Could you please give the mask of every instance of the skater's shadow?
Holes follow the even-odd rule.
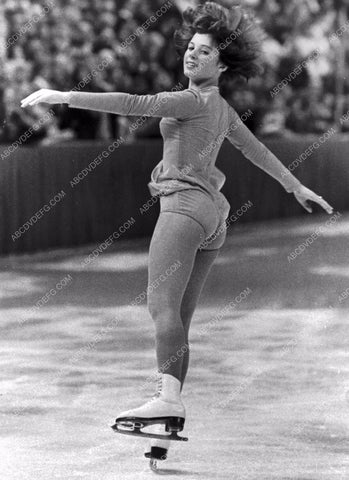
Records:
[[[156,472],[157,475],[180,475],[184,476],[189,475],[197,475],[197,472],[188,471],[177,469],[169,469],[159,468]]]

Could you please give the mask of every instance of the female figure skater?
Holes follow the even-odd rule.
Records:
[[[151,459],[151,465],[156,468],[156,458],[165,459],[170,439],[180,439],[175,432],[183,429],[185,418],[185,408],[180,397],[188,367],[189,357],[188,335],[191,319],[210,270],[226,238],[225,221],[229,213],[230,206],[220,190],[225,180],[224,174],[215,167],[216,156],[225,137],[251,161],[278,181],[307,211],[312,212],[308,200],[316,202],[331,214],[333,209],[326,201],[306,187],[263,145],[241,121],[237,113],[219,93],[219,84],[224,75],[232,77],[242,75],[247,79],[259,73],[258,59],[260,54],[261,32],[250,14],[237,6],[228,9],[214,2],[207,2],[194,8],[189,7],[183,13],[183,24],[174,34],[175,48],[183,60],[184,73],[189,80],[189,87],[183,91],[163,92],[152,95],[138,95],[119,92],[110,93],[64,92],[44,89],[34,92],[22,101],[23,107],[41,102],[52,103],[67,103],[69,107],[89,109],[123,115],[163,117],[159,126],[164,140],[163,158],[154,169],[148,186],[151,194],[160,196],[160,212],[150,244],[148,279],[149,286],[175,262],[180,262],[180,267],[155,288],[148,289],[147,307],[155,324],[157,361],[159,377],[158,391],[152,399],[143,405],[119,414],[113,428],[117,429],[132,424],[135,434],[145,435],[139,427],[156,424],[157,434],[149,433],[153,438],[150,451],[145,452]]]

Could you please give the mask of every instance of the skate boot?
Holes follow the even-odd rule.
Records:
[[[158,439],[167,440],[178,440],[187,441],[187,438],[178,436],[177,432],[182,431],[185,420],[185,408],[180,397],[180,392],[181,382],[174,376],[167,374],[163,374],[161,391],[150,400],[140,407],[123,412],[116,418],[115,423],[112,427],[116,432],[132,435],[136,435]],[[141,430],[145,427],[156,424],[165,425],[165,431],[170,434],[158,434],[151,432]]]
[[[151,439],[144,453],[145,457],[150,459],[149,464],[150,468],[154,471],[158,471],[158,467],[157,465],[158,461],[166,460],[168,451],[170,444],[170,440],[166,439]],[[165,430],[164,425],[154,425],[152,431],[158,434],[164,433]],[[158,378],[158,396],[161,390],[162,384],[162,378],[161,373]]]

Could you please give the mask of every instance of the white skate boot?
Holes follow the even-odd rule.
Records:
[[[178,436],[177,432],[182,431],[185,420],[185,409],[180,397],[180,392],[181,382],[174,376],[167,374],[163,374],[161,391],[150,400],[140,407],[123,412],[116,418],[115,423],[112,427],[116,432],[127,434],[148,437],[165,440],[181,440],[187,441],[187,438]],[[158,434],[141,430],[145,427],[156,424],[165,425],[165,431],[170,434]]]
[[[152,471],[158,471],[158,466],[157,464],[159,460],[161,461],[166,460],[169,447],[170,447],[170,440],[166,439],[151,439],[148,446],[146,448],[144,453],[145,457],[150,459],[149,464]],[[153,426],[152,433],[163,434],[165,431],[165,426],[162,424],[158,424]],[[158,378],[158,389],[157,391],[159,396],[162,387],[162,378],[161,373]]]

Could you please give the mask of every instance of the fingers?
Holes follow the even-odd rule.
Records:
[[[327,213],[332,214],[333,212],[333,207],[332,207],[320,196],[312,192],[312,194],[310,200],[320,205]]]
[[[313,201],[315,203],[319,204],[328,214],[332,214],[333,212],[333,207],[328,204],[321,196],[319,196],[313,192],[309,191],[309,192],[306,200],[305,195],[303,195],[297,194],[297,199],[302,206],[310,213],[312,213],[312,209],[310,205],[307,202],[307,200]]]
[[[21,106],[22,108],[26,107],[29,105],[31,106],[41,102],[45,100],[45,95],[43,94],[39,94],[41,95],[35,95],[34,97],[30,96],[23,100],[22,99]]]
[[[312,213],[312,208],[306,203],[308,202],[300,202],[301,204],[305,209],[306,210],[310,213]]]
[[[41,101],[45,101],[45,97],[47,96],[47,90],[45,89],[41,89],[37,91],[28,96],[21,101],[21,107],[23,108],[29,105],[34,105],[40,102]]]
[[[332,214],[333,212],[333,207],[328,204],[322,197],[317,197],[317,199],[315,200],[327,213]]]
[[[24,107],[30,104],[30,102],[34,100],[38,95],[39,93],[40,95],[41,90],[40,90],[33,93],[25,98],[21,100],[21,107]]]

